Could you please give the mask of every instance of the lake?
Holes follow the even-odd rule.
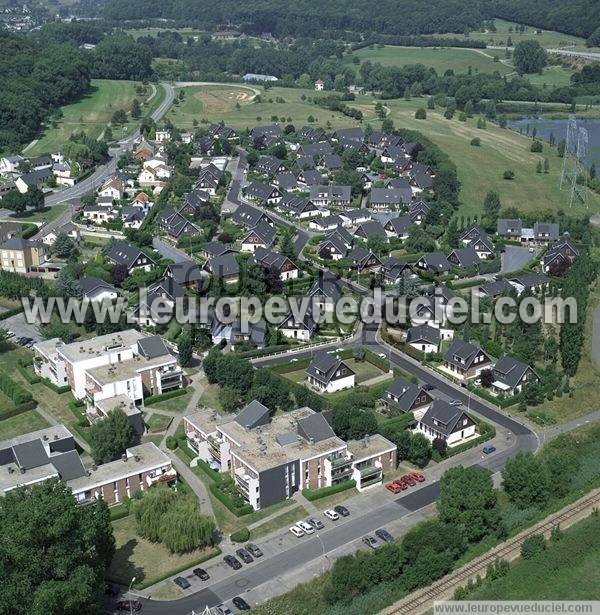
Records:
[[[537,132],[537,136],[541,139],[548,141],[551,133],[553,133],[557,143],[566,138],[568,120],[564,119],[545,119],[530,118],[512,121],[508,121],[507,126],[511,129],[526,135],[528,126],[530,135],[535,125]],[[589,153],[586,162],[589,167],[593,162],[600,171],[600,120],[587,120],[578,120],[578,126],[586,128],[588,132],[588,141]]]

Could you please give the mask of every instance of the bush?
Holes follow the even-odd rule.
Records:
[[[540,534],[535,534],[525,539],[522,544],[521,549],[521,557],[524,559],[531,559],[546,549],[546,542],[544,536]]]
[[[149,396],[144,399],[144,405],[147,406],[155,404],[163,401],[181,396],[186,394],[187,389],[183,388],[179,388],[159,395],[155,395]]]
[[[24,311],[24,309],[21,305],[20,307],[15,308],[8,310],[7,310],[1,314],[0,315],[0,320],[5,320],[20,313]]]
[[[174,450],[178,448],[178,439],[173,436],[168,436],[166,439],[166,445],[169,450]]]
[[[19,362],[15,366],[17,370],[26,381],[30,384],[35,384],[40,382],[40,377],[39,377],[29,369],[23,365]]]
[[[56,385],[46,378],[41,378],[40,380],[42,384],[53,391],[58,394],[62,394],[70,392],[71,390],[70,386],[67,385],[60,387]]]
[[[317,490],[303,489],[302,493],[307,500],[314,501],[327,496],[347,490],[356,486],[356,482],[353,480],[347,480],[334,485]]]
[[[244,527],[239,530],[235,532],[230,535],[230,541],[238,543],[243,543],[248,541],[250,537],[250,530],[246,527]]]
[[[477,147],[481,146],[481,140],[479,137],[475,137],[470,141],[470,145],[473,146]]]
[[[32,394],[19,384],[11,379],[6,372],[0,370],[0,390],[12,401],[15,406],[32,401]]]
[[[506,180],[512,180],[515,178],[515,174],[514,171],[510,170],[505,170],[503,174],[503,178]]]
[[[415,112],[415,119],[423,120],[427,118],[427,113],[425,108],[421,107]]]
[[[541,141],[535,140],[531,143],[530,151],[534,153],[539,153],[543,151],[543,146]]]

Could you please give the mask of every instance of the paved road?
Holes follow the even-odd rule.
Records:
[[[536,253],[529,252],[529,248],[525,247],[507,245],[504,252],[501,256],[501,273],[509,273],[521,270],[535,257],[539,249],[535,249]]]
[[[567,50],[569,49],[547,48],[546,50],[547,52],[571,57],[575,57],[592,60],[600,61],[600,53],[594,52]],[[500,50],[505,50],[507,47],[499,46],[487,46],[487,49]],[[514,50],[514,47],[510,47],[509,50]]]
[[[155,237],[153,240],[153,248],[159,252],[162,257],[172,260],[174,263],[183,262],[191,259],[183,250],[182,250],[172,245],[161,239]]]

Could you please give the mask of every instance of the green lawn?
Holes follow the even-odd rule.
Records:
[[[92,88],[90,92],[79,101],[62,107],[63,116],[57,123],[56,127],[48,126],[34,145],[27,149],[27,155],[57,152],[73,133],[82,130],[95,139],[100,135],[110,120],[114,112],[119,109],[129,112],[133,100],[136,96],[134,81],[106,80],[93,79],[91,83]],[[114,128],[113,133],[115,138],[121,138],[131,133],[133,128],[133,124],[125,126],[125,130]],[[164,94],[163,88],[158,86],[157,93],[149,104],[149,108],[154,106]]]
[[[148,409],[156,409],[171,412],[182,412],[186,409],[194,391],[193,387],[187,387],[186,392],[184,395],[177,396],[148,406]]]
[[[69,206],[67,203],[61,203],[51,207],[47,207],[37,211],[29,210],[18,216],[11,216],[10,220],[24,223],[43,222],[49,222],[60,216]]]
[[[506,576],[483,585],[475,590],[468,596],[468,600],[598,600],[600,596],[600,516],[594,515],[566,530],[559,542],[549,542],[546,551],[529,560],[520,560],[512,567]]]
[[[157,37],[159,33],[168,32],[166,31],[179,33],[182,37],[187,38],[191,36],[197,36],[204,33],[202,30],[191,28],[167,28],[150,27],[146,28],[125,30],[126,33],[131,35],[135,39],[146,36]]]
[[[133,587],[147,586],[196,563],[218,554],[218,549],[198,549],[186,554],[180,555],[170,553],[168,549],[159,543],[153,543],[138,536],[135,527],[135,520],[133,514],[112,523],[116,546],[116,551],[107,573],[107,578],[127,586],[135,575],[136,581]]]
[[[219,398],[220,388],[218,384],[209,384],[205,377],[199,381],[203,389],[203,392],[200,398],[200,404],[204,405],[221,413],[224,412]]]
[[[553,65],[545,68],[542,74],[535,74],[527,75],[528,80],[533,84],[544,88],[561,87],[570,85],[570,78],[574,71],[559,66]]]
[[[350,369],[354,371],[356,376],[355,379],[357,384],[361,383],[384,374],[382,370],[367,361],[357,361],[352,358],[350,359],[345,359],[344,361]]]
[[[0,421],[0,440],[5,440],[30,432],[45,428],[50,426],[48,422],[34,410],[29,410],[11,418],[5,419]]]
[[[154,414],[145,421],[150,431],[160,431],[166,429],[168,425],[171,421],[171,417],[159,414]]]
[[[302,506],[298,505],[290,510],[263,523],[251,530],[251,540],[256,540],[277,530],[287,528],[302,519],[306,519],[309,516],[307,510]]]
[[[346,57],[349,63],[353,57],[358,57],[361,62],[368,61],[386,66],[394,66],[399,67],[414,64],[422,64],[428,67],[433,67],[438,74],[442,74],[447,70],[452,70],[456,73],[467,73],[470,67],[473,73],[492,73],[497,71],[503,74],[511,73],[513,69],[500,62],[494,62],[493,57],[497,54],[501,60],[505,55],[498,51],[490,50],[458,48],[434,48],[385,46],[381,48],[375,46],[374,48],[365,48],[358,50],[351,55]],[[349,64],[352,66],[358,68],[357,64]]]
[[[418,130],[444,150],[456,165],[461,186],[461,213],[466,215],[481,214],[482,205],[487,192],[493,190],[498,193],[503,207],[515,206],[522,211],[558,210],[568,208],[566,193],[559,190],[559,180],[562,161],[556,154],[556,150],[545,144],[543,154],[530,153],[531,139],[488,122],[486,129],[478,129],[476,117],[460,123],[457,115],[450,121],[443,117],[443,109],[427,110],[427,120],[415,120],[414,115],[417,108],[426,106],[424,98],[410,101],[400,100],[385,101],[390,110],[396,127]],[[589,211],[577,204],[572,207],[571,214],[576,215],[596,211],[600,203],[600,196],[589,192]],[[548,174],[536,174],[536,164],[546,156],[550,161],[550,170]],[[516,178],[511,181],[503,179],[504,170],[513,170]],[[470,140],[477,137],[481,140],[481,147],[470,146]]]
[[[229,126],[240,129],[270,123],[274,115],[282,122],[290,118],[293,124],[300,126],[307,123],[308,116],[312,115],[316,119],[316,123],[325,127],[328,121],[333,128],[339,127],[357,125],[357,122],[341,114],[318,107],[310,102],[315,94],[314,90],[275,87],[265,90],[260,87],[254,87],[261,92],[261,102],[254,102],[254,92],[251,88],[237,85],[225,86],[213,85],[209,86],[195,86],[183,88],[185,92],[185,99],[177,106],[172,107],[167,116],[177,127],[188,129],[192,127],[194,119],[199,122],[203,119],[209,122],[217,122],[222,120]],[[368,109],[366,118],[374,118],[375,114],[373,109]],[[279,98],[285,102],[274,102]]]

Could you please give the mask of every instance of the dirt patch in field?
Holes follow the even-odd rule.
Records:
[[[213,88],[209,90],[202,90],[194,94],[194,97],[202,103],[204,111],[207,115],[216,114],[224,114],[233,110],[236,104],[247,104],[254,99],[255,94],[249,90],[243,90],[239,88],[227,88],[219,89]]]

